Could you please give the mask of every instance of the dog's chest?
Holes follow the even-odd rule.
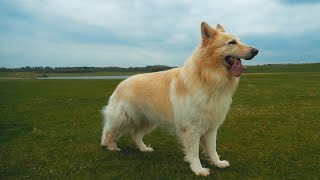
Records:
[[[232,96],[233,94],[227,91],[218,91],[210,93],[205,93],[200,91],[190,98],[191,100],[188,104],[188,108],[192,108],[196,109],[199,113],[204,115],[205,116],[209,116],[209,119],[219,119],[223,118],[228,111],[231,103],[232,103]]]
[[[218,126],[222,123],[225,118],[230,106],[232,102],[232,98],[233,92],[225,90],[218,90],[208,93],[203,91],[199,91],[190,95],[187,95],[183,97],[173,97],[172,100],[176,121],[181,121],[182,124],[186,124],[188,123],[198,127],[204,129],[204,130],[210,126],[215,125],[219,125]]]

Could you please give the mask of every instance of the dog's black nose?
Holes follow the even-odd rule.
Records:
[[[252,55],[254,55],[254,56],[258,54],[259,50],[255,48],[252,48],[251,53],[252,51]]]

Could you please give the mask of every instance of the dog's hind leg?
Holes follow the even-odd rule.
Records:
[[[103,129],[102,134],[101,141],[100,145],[103,146],[107,146],[107,140],[108,142],[107,138],[108,132],[108,127],[104,126]]]
[[[207,168],[203,168],[200,161],[199,156],[199,155],[200,135],[198,133],[194,132],[192,132],[192,130],[186,128],[182,128],[179,133],[181,139],[184,147],[185,153],[185,158],[184,160],[190,163],[190,167],[193,172],[197,175],[204,176],[206,176],[210,174],[210,170]]]
[[[152,131],[156,126],[155,124],[144,123],[137,126],[132,130],[131,137],[134,143],[139,150],[143,152],[149,152],[154,151],[152,147],[151,147],[146,146],[143,140],[144,135]]]
[[[113,151],[120,151],[121,149],[117,147],[117,143],[116,142],[119,137],[119,135],[118,135],[108,127],[106,125],[103,129],[102,139],[101,142],[101,146],[107,146],[107,149]]]
[[[116,114],[117,113],[109,113],[108,105],[102,112],[103,112],[104,120],[104,124],[101,141],[101,146],[107,146],[107,149],[113,151],[118,151],[122,150],[118,148],[117,145],[116,141],[120,138],[121,134],[120,128],[122,123],[122,117],[120,113]]]

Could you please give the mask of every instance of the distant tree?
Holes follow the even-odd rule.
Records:
[[[57,67],[53,68],[48,66],[44,67],[40,66],[35,66],[33,67],[27,66],[19,68],[0,68],[0,72],[14,72],[12,71],[21,72],[33,72],[45,74],[48,73],[77,73],[98,72],[134,72],[132,71],[141,72],[154,72],[166,70],[173,68],[173,67],[162,65],[153,65],[155,66],[137,67],[127,67],[129,68],[117,67],[113,66],[107,67]]]

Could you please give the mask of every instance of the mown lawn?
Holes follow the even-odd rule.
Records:
[[[182,147],[174,136],[159,128],[145,137],[145,142],[152,145],[156,152],[149,153],[141,153],[135,147],[128,136],[122,138],[118,144],[122,148],[121,152],[110,152],[102,149],[99,144],[101,135],[102,119],[99,111],[106,103],[107,99],[120,81],[116,80],[2,80],[0,82],[0,179],[12,178],[16,179],[25,178],[39,179],[46,178],[119,179],[197,179],[183,160]],[[218,168],[211,166],[204,156],[201,156],[203,164],[211,169],[211,175],[207,178],[234,179],[285,179],[289,178],[300,179],[320,179],[320,73],[291,74],[247,74],[243,76],[238,90],[235,95],[231,111],[218,134],[218,151],[223,159],[228,159],[232,166],[222,170]]]
[[[246,73],[277,73],[300,72],[319,72],[320,70],[320,63],[307,63],[305,64],[275,64],[263,65],[247,66],[246,71]]]

